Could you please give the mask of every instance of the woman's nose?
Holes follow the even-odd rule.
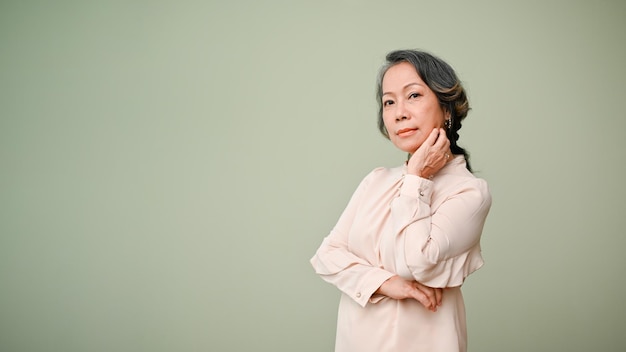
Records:
[[[404,104],[400,103],[397,104],[396,117],[396,121],[405,120],[410,118],[409,115],[406,110]]]

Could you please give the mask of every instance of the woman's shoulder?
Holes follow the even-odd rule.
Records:
[[[372,185],[379,185],[392,184],[396,183],[401,180],[404,173],[402,167],[396,167],[392,168],[386,167],[376,167],[367,173],[363,178],[361,182],[361,186]]]
[[[475,175],[467,169],[464,158],[462,159],[459,158],[455,165],[445,170],[439,178],[442,183],[454,188],[472,188],[477,190],[486,197],[490,196],[488,184],[486,180]]]
[[[367,174],[366,178],[379,179],[383,179],[390,178],[395,179],[400,178],[403,176],[405,168],[401,167],[392,167],[394,168],[386,167],[376,167]]]
[[[477,188],[483,191],[488,193],[488,185],[487,181],[466,170],[462,170],[457,173],[450,173],[442,176],[442,181],[448,184],[455,185],[458,187],[468,187]]]

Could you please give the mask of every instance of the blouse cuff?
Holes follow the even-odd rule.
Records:
[[[412,273],[414,278],[419,282],[427,286],[434,287],[456,287],[462,285],[466,277],[480,268],[484,263],[479,244],[468,251],[458,256],[434,264],[423,256],[419,255],[411,256],[407,258],[407,264]]]
[[[380,268],[375,268],[368,273],[363,279],[363,283],[356,291],[352,297],[360,306],[365,307],[368,302],[373,303],[379,302],[382,298],[377,297],[380,295],[373,295],[383,283],[395,274]]]
[[[414,198],[418,198],[426,203],[430,204],[432,192],[433,181],[414,175],[406,174],[404,178],[403,182],[400,188],[400,196],[408,196]]]

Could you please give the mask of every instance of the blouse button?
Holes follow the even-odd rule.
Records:
[[[423,197],[424,195],[424,194],[423,190],[419,189],[419,195]]]
[[[357,294],[356,292],[356,297],[359,298],[361,297],[361,293],[359,291]]]

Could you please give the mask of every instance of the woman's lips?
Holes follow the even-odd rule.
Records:
[[[412,135],[416,133],[417,132],[417,128],[404,128],[406,129],[401,129],[396,132],[397,136],[402,137],[407,137]]]

